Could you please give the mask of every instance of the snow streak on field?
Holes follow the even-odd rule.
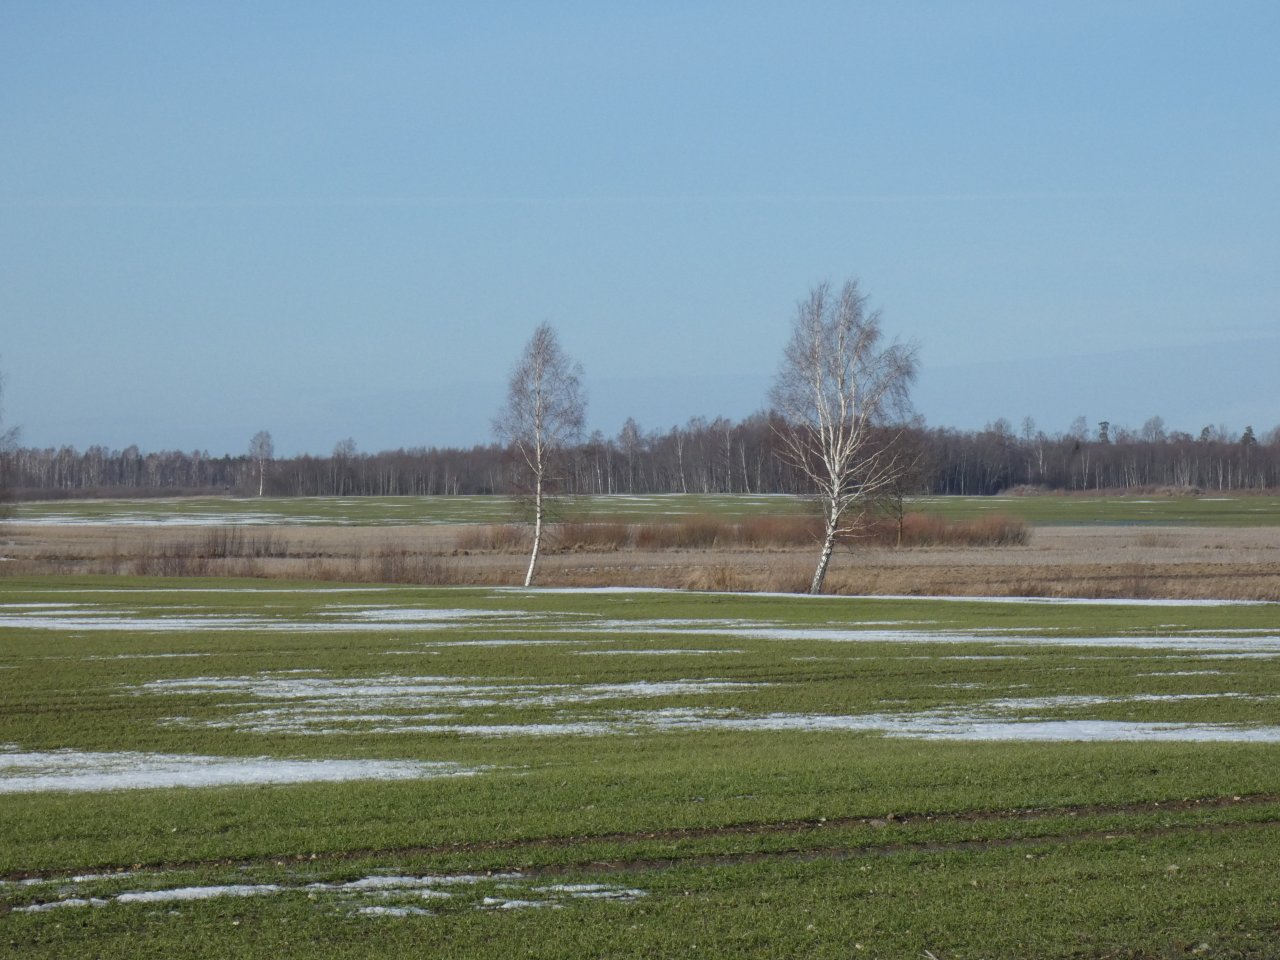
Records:
[[[646,896],[646,891],[612,884],[588,883],[572,884],[539,882],[515,872],[489,875],[371,875],[348,881],[328,882],[255,883],[173,886],[163,874],[90,875],[7,884],[0,880],[0,887],[23,887],[38,897],[34,902],[12,908],[18,913],[40,913],[77,908],[100,908],[131,904],[178,905],[195,901],[252,897],[303,897],[334,913],[363,916],[399,917],[432,915],[441,908],[508,911],[541,908],[560,909],[576,901],[634,902]],[[125,879],[134,884],[134,888],[112,893],[104,888],[119,886]]]
[[[911,738],[971,740],[1068,741],[1072,740],[1280,742],[1280,726],[1244,727],[1222,724],[1130,722],[1089,719],[1039,719],[1039,713],[1114,705],[1224,699],[1275,700],[1232,693],[1111,697],[1070,696],[1020,699],[1001,698],[958,708],[851,715],[800,713],[755,714],[738,708],[694,705],[645,709],[617,706],[605,712],[575,712],[574,707],[651,698],[676,698],[695,701],[705,694],[743,692],[762,685],[718,680],[693,680],[602,685],[520,685],[475,679],[461,684],[450,678],[386,676],[374,682],[260,674],[256,677],[206,678],[154,682],[138,688],[138,693],[215,693],[224,695],[229,718],[199,721],[175,719],[173,723],[270,735],[410,734],[433,733],[479,736],[590,736],[685,730],[811,731],[856,731]],[[525,719],[504,723],[485,722],[486,708],[558,707],[553,719]],[[267,702],[265,707],[244,709],[245,696]]]
[[[154,754],[133,751],[90,752],[67,749],[52,751],[22,751],[14,745],[0,744],[0,794],[56,791],[83,792],[151,788],[330,782],[357,780],[402,780],[474,775],[480,768],[466,768],[459,764],[412,761],[342,760],[293,760],[268,757],[247,758]]]
[[[304,623],[289,617],[260,614],[224,615],[197,613],[191,604],[185,610],[175,609],[152,610],[106,608],[90,603],[44,604],[0,604],[0,628],[6,627],[59,631],[88,631],[157,632],[183,634],[201,631],[271,631],[295,633],[304,629],[308,632],[399,631],[405,628],[426,629],[465,625],[474,621],[515,623],[534,619],[533,615],[520,612],[462,609],[441,609],[433,610],[374,607],[348,608],[344,605],[334,605]]]

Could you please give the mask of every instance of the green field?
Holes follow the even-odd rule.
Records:
[[[1280,615],[1276,604],[1076,603],[814,598],[666,592],[387,588],[261,582],[89,578],[0,580],[0,956],[31,957],[806,956],[825,957],[1276,957],[1280,937]]]
[[[45,523],[225,524],[240,523],[371,525],[468,523],[502,523],[522,518],[524,511],[518,500],[494,496],[451,497],[289,498],[242,499],[214,497],[195,498],[29,502],[14,505],[14,521]],[[1039,524],[1190,524],[1236,526],[1267,526],[1280,524],[1280,496],[1229,496],[1179,497],[1078,495],[1010,497],[923,497],[910,500],[910,509],[953,519],[968,519],[994,512]],[[670,495],[575,497],[557,501],[553,512],[558,520],[606,519],[638,522],[671,520],[692,515],[709,515],[732,521],[762,515],[791,515],[812,509],[812,503],[801,498],[763,495],[674,494]]]
[[[1280,524],[1280,496],[1226,494],[1198,497],[1118,496],[1081,494],[1014,497],[954,497],[920,498],[912,501],[912,508],[927,513],[935,513],[951,519],[967,519],[992,513],[1005,514],[1035,524],[1186,524],[1217,526],[1272,526]]]
[[[527,511],[521,500],[500,496],[439,496],[343,498],[323,497],[246,499],[215,497],[29,502],[14,505],[15,522],[61,523],[209,524],[214,523],[378,525],[413,524],[503,523],[522,519]],[[557,499],[552,510],[559,519],[607,518],[639,521],[673,519],[684,516],[705,514],[731,519],[774,514],[793,514],[810,509],[806,501],[793,497],[734,495],[678,495],[576,497]]]

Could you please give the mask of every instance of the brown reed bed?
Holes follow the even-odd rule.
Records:
[[[823,520],[818,516],[762,517],[731,521],[708,515],[692,515],[661,522],[581,521],[548,524],[545,543],[551,550],[585,551],[747,549],[765,550],[803,547],[822,542]],[[1020,519],[997,515],[958,521],[919,514],[908,514],[899,521],[872,517],[855,517],[841,536],[842,541],[880,547],[960,546],[1024,546],[1030,538],[1030,527]],[[501,553],[528,551],[531,543],[530,527],[509,524],[470,525],[456,536],[457,549]]]

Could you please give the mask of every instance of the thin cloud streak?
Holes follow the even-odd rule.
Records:
[[[298,198],[180,200],[80,198],[43,198],[37,197],[0,199],[0,209],[264,209],[454,207],[629,205],[643,206],[654,205],[822,204],[875,205],[941,203],[1044,203],[1123,200],[1131,194],[1028,192],[998,193],[841,194],[635,195],[491,196],[306,197]]]

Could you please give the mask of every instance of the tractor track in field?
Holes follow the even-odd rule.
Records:
[[[126,870],[135,874],[205,869],[213,867],[236,868],[323,864],[385,859],[389,861],[406,858],[546,850],[584,850],[610,844],[674,843],[729,837],[768,837],[812,835],[838,829],[1009,823],[1111,816],[1145,816],[1231,809],[1258,809],[1280,804],[1280,794],[1259,794],[1110,805],[1097,804],[1002,811],[979,811],[944,814],[888,814],[883,817],[820,818],[701,827],[463,843],[356,849],[310,853],[93,866],[96,871]],[[482,873],[518,872],[528,877],[652,872],[683,867],[727,866],[775,860],[813,861],[947,853],[1151,838],[1184,832],[1223,833],[1241,829],[1280,827],[1279,810],[1269,816],[1231,822],[1203,823],[1192,822],[1087,828],[1018,836],[945,839],[907,839],[739,851],[709,852],[667,856],[645,856],[600,860],[588,855],[577,861],[537,865],[513,861],[481,869]],[[11,881],[52,878],[66,874],[66,870],[18,871],[4,877]]]

